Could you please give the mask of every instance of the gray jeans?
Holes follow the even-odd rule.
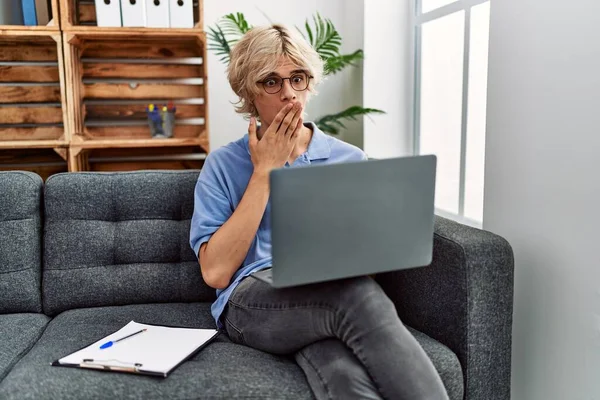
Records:
[[[271,353],[284,355],[295,354],[296,360],[305,373],[310,386],[317,399],[383,399],[437,400],[448,399],[444,386],[431,361],[419,344],[402,323],[392,302],[373,279],[366,277],[349,279],[282,289],[277,289],[252,277],[248,277],[242,280],[230,298],[223,319],[226,330],[232,341]]]

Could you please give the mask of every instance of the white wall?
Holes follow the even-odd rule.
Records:
[[[384,110],[386,114],[364,119],[364,148],[370,157],[386,158],[413,154],[412,112],[413,84],[414,41],[411,17],[414,13],[411,0],[369,0],[364,3],[364,43],[365,59],[363,63],[364,72],[363,89],[364,106]]]
[[[310,0],[299,2],[268,0],[245,1],[239,0],[204,1],[205,29],[215,24],[221,16],[234,12],[243,12],[251,25],[261,25],[270,23],[265,14],[274,22],[281,23],[292,26],[296,25],[304,32],[304,19],[311,18],[314,12],[320,12],[322,16],[331,19],[342,37],[341,53],[349,53],[363,47],[363,0],[330,0],[326,1]],[[209,50],[208,58],[209,120],[209,130],[211,145],[213,150],[243,136],[247,131],[247,124],[241,115],[234,113],[232,102],[238,101],[226,80],[225,65]],[[355,68],[349,67],[337,74],[328,78],[318,89],[320,93],[311,100],[307,108],[308,119],[313,120],[323,115],[338,112],[352,105],[362,105],[362,66]],[[362,148],[362,121],[349,122],[341,138]]]
[[[600,216],[600,18],[600,2],[596,0],[581,0],[567,3],[561,0],[492,0],[488,95],[488,116],[486,149],[484,227],[507,238],[515,250],[515,289],[513,347],[512,391],[514,400],[600,400]]]

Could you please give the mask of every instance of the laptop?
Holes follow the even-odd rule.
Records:
[[[378,160],[277,169],[270,173],[271,198],[272,268],[250,275],[279,288],[328,281],[429,265],[432,260],[433,244],[435,183],[437,159],[434,154]]]

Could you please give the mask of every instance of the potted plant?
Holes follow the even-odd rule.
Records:
[[[340,49],[342,38],[335,28],[331,20],[323,18],[317,12],[313,17],[313,26],[306,20],[304,28],[306,32],[298,30],[317,52],[324,62],[324,76],[333,75],[349,66],[353,66],[364,57],[363,51],[359,49],[349,54],[340,54]],[[217,22],[214,27],[209,27],[208,32],[209,45],[208,49],[215,52],[222,63],[229,64],[230,54],[232,48],[242,36],[252,28],[245,18],[244,14],[239,12],[226,15]],[[344,121],[355,120],[360,116],[386,113],[382,110],[358,106],[353,106],[334,114],[325,115],[316,119],[315,124],[324,132],[331,134],[339,134],[340,130],[345,128]]]

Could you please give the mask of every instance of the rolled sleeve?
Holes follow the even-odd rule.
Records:
[[[230,202],[223,191],[213,187],[203,181],[201,176],[196,185],[194,195],[194,210],[191,222],[190,231],[190,244],[196,256],[199,257],[199,250],[202,244],[208,242],[212,236],[229,218],[233,211]]]

